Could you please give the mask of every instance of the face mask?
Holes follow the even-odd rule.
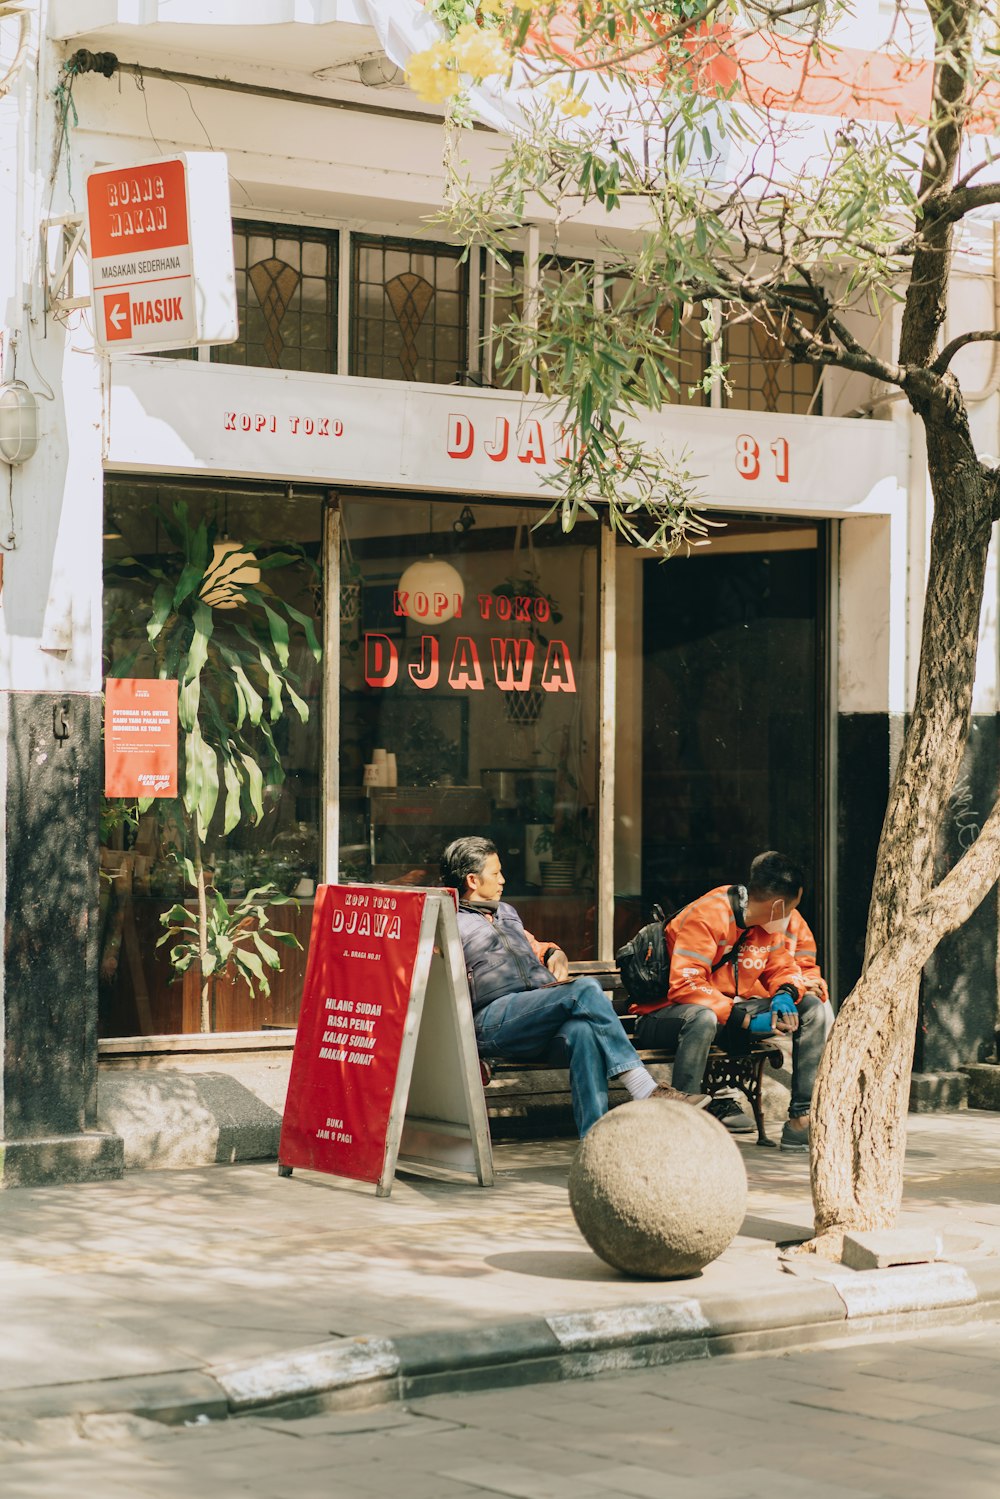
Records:
[[[790,922],[790,913],[781,918],[772,920],[763,924],[763,930],[769,934],[775,935],[786,933]]]

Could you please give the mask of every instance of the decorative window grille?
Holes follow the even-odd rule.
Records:
[[[463,380],[468,368],[468,273],[460,249],[442,245],[351,235],[351,291],[350,374],[359,376],[449,384]]]
[[[821,397],[817,392],[819,369],[807,363],[793,363],[787,354],[784,323],[780,316],[763,310],[751,314],[737,313],[738,321],[727,322],[728,311],[724,317],[723,344],[731,393],[724,394],[724,404],[730,408],[788,414],[819,414]]]
[[[337,256],[338,235],[318,229],[238,221],[234,226],[234,252],[240,337],[236,343],[213,348],[211,358],[217,362],[325,373],[336,371]]]

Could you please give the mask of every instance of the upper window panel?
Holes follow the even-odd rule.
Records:
[[[724,324],[723,349],[731,391],[726,393],[723,404],[736,409],[787,414],[821,414],[821,392],[818,388],[819,368],[804,362],[794,363],[788,355],[785,327],[781,318],[765,309]]]
[[[352,235],[350,374],[364,377],[452,384],[464,379],[468,366],[468,270],[460,250],[449,246]]]
[[[332,374],[336,369],[337,250],[338,235],[323,230],[237,221],[234,225],[234,253],[240,336],[237,342],[212,349],[212,359],[218,362]]]

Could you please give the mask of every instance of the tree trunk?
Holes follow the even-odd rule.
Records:
[[[921,970],[941,939],[964,923],[1000,877],[1000,804],[998,800],[974,845],[923,902],[914,907],[873,960],[840,1011],[821,1069],[812,1133],[814,1199],[819,1189],[834,1211],[822,1219],[818,1197],[816,1223],[819,1240],[811,1246],[838,1255],[844,1230],[891,1227],[901,1198],[906,1098],[912,1030],[910,996],[915,990],[907,975]],[[840,1090],[839,1077],[857,1078],[857,1087]]]
[[[920,931],[917,912],[931,887],[939,827],[960,768],[969,729],[979,624],[991,523],[987,476],[975,456],[966,430],[940,429],[925,417],[929,465],[935,506],[916,698],[880,839],[861,979],[842,1005],[819,1069],[811,1129],[812,1183],[816,1232],[834,1252],[844,1229],[889,1228],[896,1219],[902,1196],[907,1110],[921,971],[946,929]],[[961,902],[970,867],[964,858],[951,874],[959,875],[957,900]],[[885,962],[888,943],[901,942],[894,962]],[[996,879],[996,870],[979,899]]]
[[[211,1029],[211,979],[207,972],[208,947],[207,928],[207,907],[206,884],[202,855],[202,845],[196,828],[192,820],[191,830],[194,846],[194,865],[196,878],[198,917],[199,970],[201,978],[200,1005],[200,1031],[207,1034]]]

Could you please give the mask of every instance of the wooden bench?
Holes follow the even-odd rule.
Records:
[[[780,1070],[785,1061],[783,1053],[772,1041],[765,1040],[753,1044],[746,1056],[732,1057],[721,1048],[712,1046],[702,1088],[714,1097],[726,1091],[741,1092],[749,1103],[758,1132],[757,1145],[772,1148],[775,1143],[767,1137],[763,1115],[763,1078],[766,1065]],[[636,1017],[628,1013],[629,1002],[616,966],[606,961],[584,961],[569,963],[571,977],[593,976],[609,996],[626,1034],[631,1039],[635,1029]],[[532,1061],[512,1061],[500,1060],[480,1061],[486,1088],[492,1080],[510,1074],[566,1070],[564,1058],[542,1057]],[[674,1052],[663,1049],[639,1049],[638,1054],[644,1065],[673,1063]]]

